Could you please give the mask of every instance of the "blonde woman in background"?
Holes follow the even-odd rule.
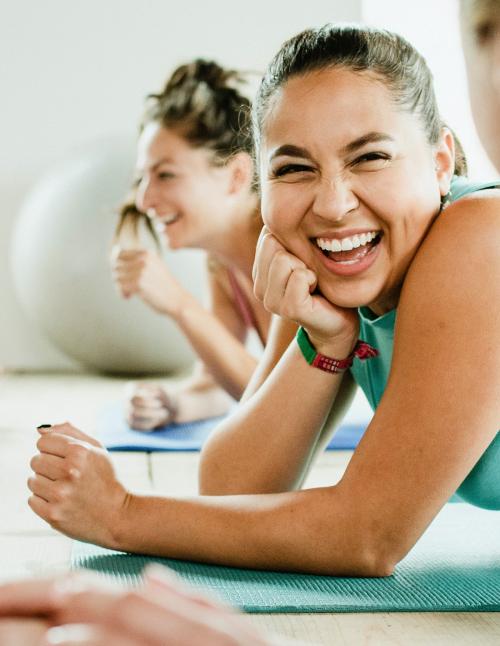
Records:
[[[242,79],[236,72],[222,68],[214,62],[198,59],[176,69],[161,92],[150,96],[141,126],[137,158],[135,201],[126,204],[122,211],[113,260],[113,275],[123,298],[138,297],[159,314],[175,321],[190,343],[199,359],[192,376],[175,388],[146,383],[138,384],[130,399],[128,421],[136,429],[147,431],[171,422],[186,422],[226,413],[233,401],[240,399],[258,363],[245,346],[248,333],[252,329],[264,347],[268,339],[271,316],[254,296],[251,274],[257,240],[262,227],[259,198],[255,189],[250,126],[250,101],[237,89]],[[129,229],[135,230],[144,213],[150,225],[170,249],[193,248],[206,250],[208,258],[209,305],[200,304],[174,277],[157,251],[142,249],[119,249],[120,239]],[[294,335],[291,327],[288,340]]]

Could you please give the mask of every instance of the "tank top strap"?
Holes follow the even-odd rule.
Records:
[[[265,345],[265,341],[261,333],[253,308],[252,308],[248,299],[232,270],[228,266],[227,271],[228,277],[236,304],[246,327],[251,329],[255,329],[263,346]]]

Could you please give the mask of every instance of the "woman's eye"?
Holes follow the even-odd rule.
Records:
[[[174,174],[170,172],[161,172],[156,176],[161,180],[167,180],[172,179],[174,178]]]
[[[286,164],[273,170],[272,171],[272,177],[282,177],[288,175],[295,174],[303,172],[307,172],[311,170],[309,166],[298,164]]]
[[[355,159],[352,163],[353,166],[360,166],[365,169],[372,170],[376,170],[385,167],[389,161],[390,161],[391,157],[385,153],[371,152],[372,153],[367,153]]]
[[[475,40],[479,46],[483,46],[489,44],[498,33],[499,25],[494,23],[490,21],[485,20],[480,22],[475,26],[474,31]]]

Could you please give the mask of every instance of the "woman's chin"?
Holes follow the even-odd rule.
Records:
[[[368,306],[377,298],[373,290],[360,289],[355,286],[348,288],[343,286],[339,289],[330,285],[325,289],[320,289],[323,296],[334,306],[344,309],[356,309],[364,306]]]

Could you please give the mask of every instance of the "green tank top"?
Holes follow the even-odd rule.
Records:
[[[385,390],[391,366],[393,349],[394,329],[397,313],[397,308],[377,318],[366,306],[358,309],[360,321],[360,338],[379,350],[379,356],[365,361],[355,359],[351,371],[354,378],[365,394],[373,410],[375,410]],[[500,510],[500,431],[473,469],[458,489],[456,494],[462,499],[481,508]],[[450,198],[451,203],[470,193],[481,190],[500,187],[500,181],[480,184],[470,182],[464,177],[454,177],[451,185]]]

